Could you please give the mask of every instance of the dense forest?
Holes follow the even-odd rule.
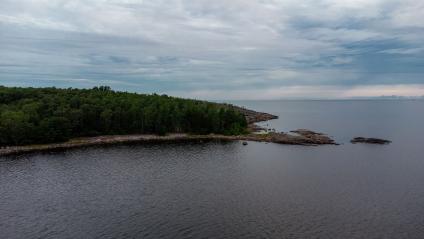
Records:
[[[213,133],[231,135],[246,133],[247,124],[244,116],[227,106],[203,101],[184,99],[155,94],[149,95],[113,91],[108,86],[95,87],[91,89],[77,89],[71,88],[67,89],[49,88],[15,88],[0,86],[0,146],[58,142],[67,140],[74,137],[117,134],[156,134],[161,135],[180,132],[198,134],[206,134]]]

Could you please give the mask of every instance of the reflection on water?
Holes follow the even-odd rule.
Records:
[[[269,123],[278,130],[307,128],[328,133],[345,145],[312,147],[288,146],[253,142],[244,147],[241,142],[223,143],[138,145],[83,149],[58,153],[23,156],[16,159],[7,158],[0,161],[0,232],[4,238],[255,238],[421,238],[424,233],[424,160],[422,156],[424,110],[422,101],[336,101],[322,102],[308,101],[292,102],[275,101],[271,102],[242,102],[246,106],[280,115],[280,119]],[[354,136],[371,136],[392,139],[393,143],[387,146],[353,145],[347,142]]]

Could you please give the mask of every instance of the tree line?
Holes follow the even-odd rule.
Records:
[[[214,133],[218,134],[235,135],[245,133],[247,128],[247,122],[243,115],[227,106],[215,103],[171,97],[166,95],[151,94],[151,95],[114,91],[108,86],[95,87],[91,89],[80,89],[70,88],[66,89],[50,88],[28,88],[6,87],[0,86],[0,146],[42,143],[62,142],[75,137],[120,134],[154,134],[163,135],[169,133],[181,133],[204,134]]]

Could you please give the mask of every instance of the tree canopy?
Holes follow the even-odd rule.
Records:
[[[163,135],[169,133],[181,133],[204,134],[214,133],[219,134],[234,135],[246,132],[247,124],[245,117],[240,113],[228,106],[204,101],[184,99],[163,95],[151,94],[151,95],[114,91],[108,86],[95,87],[91,89],[80,89],[70,88],[66,89],[50,88],[28,88],[6,87],[0,86],[0,146],[59,142],[68,140],[75,137],[120,134],[156,134]]]

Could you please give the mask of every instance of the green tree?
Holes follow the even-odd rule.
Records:
[[[76,89],[70,88],[66,89],[48,88],[14,88],[0,86],[0,145],[16,145],[64,141],[72,137],[114,134],[157,133],[161,135],[176,132],[182,132],[200,134],[216,133],[235,134],[245,133],[247,126],[246,120],[243,115],[226,105],[194,100],[190,100],[155,94],[147,95],[113,91],[110,87],[102,86],[91,89]]]

